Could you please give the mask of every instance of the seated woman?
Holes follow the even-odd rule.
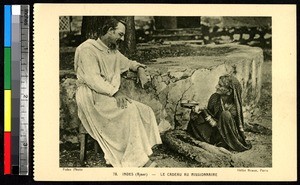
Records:
[[[219,78],[219,82],[216,88],[216,93],[212,94],[209,100],[208,104],[207,109],[202,109],[198,106],[194,107],[191,116],[190,121],[188,125],[187,132],[197,139],[217,146],[223,147],[230,150],[242,152],[251,148],[251,144],[245,141],[246,138],[244,134],[244,124],[242,108],[242,101],[241,96],[242,90],[241,85],[238,80],[234,77],[230,75],[224,75]]]

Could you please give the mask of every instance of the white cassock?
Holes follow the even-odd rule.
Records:
[[[77,74],[77,82],[78,88],[76,94],[76,99],[78,107],[78,115],[84,127],[87,131],[100,145],[104,153],[105,160],[115,167],[141,167],[149,160],[148,156],[152,154],[152,147],[157,144],[162,144],[155,116],[152,109],[148,106],[133,100],[132,103],[127,102],[127,108],[121,109],[117,105],[116,99],[112,96],[119,90],[121,79],[121,73],[130,69],[136,71],[138,66],[142,65],[135,61],[131,61],[116,50],[110,50],[100,39],[96,40],[89,39],[83,43],[76,49],[75,56],[75,70]]]

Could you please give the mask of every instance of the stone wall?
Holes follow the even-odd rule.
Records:
[[[259,46],[262,47],[271,47],[272,41],[272,34],[271,27],[245,27],[247,26],[239,27],[220,27],[216,26],[210,27],[204,25],[201,27],[202,33],[202,40],[203,38],[205,44],[210,43],[222,44],[227,43],[238,42],[242,44]]]
[[[180,107],[180,102],[184,100],[191,100],[199,102],[200,106],[206,106],[210,95],[215,92],[215,88],[221,75],[231,73],[235,75],[242,84],[243,91],[242,96],[244,109],[245,113],[253,109],[259,100],[261,88],[261,71],[263,60],[263,53],[260,48],[238,45],[203,46],[195,45],[192,47],[199,47],[199,51],[203,47],[213,48],[218,47],[220,50],[230,47],[231,51],[223,56],[198,56],[176,57],[170,57],[157,59],[148,65],[147,71],[150,81],[146,86],[145,89],[141,89],[138,84],[135,83],[136,77],[134,73],[130,72],[122,78],[122,83],[121,90],[127,94],[131,98],[149,105],[154,111],[162,132],[169,128],[185,129],[189,120],[190,109]],[[61,128],[76,128],[78,125],[77,111],[75,99],[75,77],[74,72],[67,72],[61,71],[61,84],[60,88],[61,104]],[[247,120],[247,116],[244,118]]]

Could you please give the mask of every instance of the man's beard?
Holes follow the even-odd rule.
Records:
[[[108,47],[112,50],[117,50],[118,48],[118,44],[112,43],[111,44],[110,43]]]
[[[118,50],[119,48],[120,42],[122,41],[119,40],[117,41],[115,42],[117,43],[110,43],[108,47],[112,50]]]

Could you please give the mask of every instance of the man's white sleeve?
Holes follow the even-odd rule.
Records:
[[[79,75],[83,80],[86,85],[98,93],[103,94],[105,94],[109,96],[113,96],[118,90],[119,87],[116,87],[111,84],[102,77],[100,71],[101,73],[100,67],[99,69],[98,61],[95,55],[91,50],[87,48],[86,50],[85,48],[80,51],[78,59],[79,60],[78,62],[77,75]]]
[[[129,59],[122,54],[123,53],[118,52],[118,58],[120,59],[121,65],[121,72],[127,71],[129,69],[133,71],[137,71],[138,67],[142,67],[146,68],[146,65],[139,63],[135,61]]]

